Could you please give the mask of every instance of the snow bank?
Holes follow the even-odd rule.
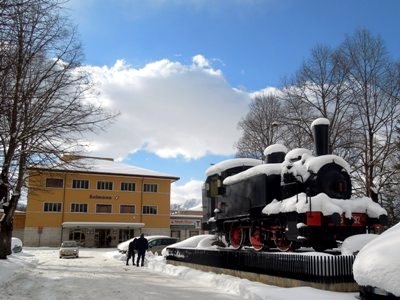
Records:
[[[357,235],[351,236],[345,239],[342,244],[341,247],[341,254],[344,255],[355,255],[367,244],[378,236],[377,234],[359,234]]]
[[[393,294],[396,296],[400,296],[400,242],[400,222],[398,224],[389,229],[365,245],[360,251],[355,260],[353,267],[354,278],[359,285],[377,287]]]

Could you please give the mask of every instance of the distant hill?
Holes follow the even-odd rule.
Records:
[[[202,209],[202,204],[200,199],[188,199],[190,200],[186,200],[183,204],[171,204],[171,205],[170,209],[174,211],[184,211],[188,210],[195,211],[201,211]]]

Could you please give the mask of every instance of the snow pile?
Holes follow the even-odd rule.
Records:
[[[400,222],[398,224],[389,229],[368,243],[362,248],[357,256],[353,266],[354,277],[357,283],[362,286],[370,286],[379,288],[395,295],[396,296],[400,296],[400,251]]]
[[[297,148],[288,152],[285,157],[282,168],[282,174],[286,173],[291,174],[300,182],[305,182],[309,177],[311,173],[317,174],[320,169],[327,164],[334,163],[345,169],[347,173],[350,173],[350,167],[348,163],[342,158],[338,156],[330,154],[331,155],[313,156],[310,150],[302,148]]]
[[[242,299],[255,300],[268,300],[273,299],[277,300],[292,299],[304,300],[309,299],[340,300],[349,300],[354,299],[356,293],[343,293],[320,290],[308,287],[281,288],[276,286],[268,285],[224,274],[217,274],[213,272],[204,272],[183,266],[174,266],[165,263],[165,258],[159,257],[154,257],[148,260],[147,267],[155,272],[167,274],[171,276],[178,277],[182,280],[186,281],[207,283],[207,287],[212,290],[223,290],[226,294],[239,295]]]
[[[341,254],[344,255],[355,255],[367,244],[378,236],[377,234],[359,234],[357,235],[351,236],[345,239],[342,244],[341,247]]]
[[[377,218],[382,215],[387,215],[387,212],[377,203],[367,197],[352,198],[347,200],[330,198],[325,193],[321,193],[313,197],[307,197],[305,193],[301,193],[299,194],[281,201],[274,200],[270,204],[266,205],[262,211],[263,213],[268,215],[273,214],[291,212],[304,213],[310,211],[320,211],[325,216],[331,215],[337,213],[341,215],[344,213],[346,218],[351,218],[353,213],[365,213],[372,218]]]
[[[11,244],[11,249],[13,253],[17,253],[22,251],[23,244],[21,240],[20,239],[16,237],[12,237]]]
[[[266,176],[273,175],[281,175],[282,165],[281,163],[277,163],[275,164],[264,164],[256,166],[255,166],[237,174],[227,177],[223,182],[224,185],[231,185],[249,178],[263,174],[268,175]]]
[[[87,281],[85,288],[90,299],[115,285],[119,286],[118,295],[112,298],[102,294],[102,299],[132,298],[132,290],[120,283],[137,273],[142,277],[154,274],[158,276],[165,274],[178,278],[182,282],[191,282],[189,286],[219,290],[231,295],[234,300],[236,295],[244,299],[254,300],[269,299],[281,300],[294,298],[299,300],[314,299],[339,300],[354,300],[357,293],[338,293],[320,290],[309,287],[282,288],[238,278],[233,276],[216,274],[212,272],[203,272],[186,267],[167,264],[164,256],[153,255],[150,251],[146,253],[145,268],[126,268],[125,264],[126,256],[115,250],[105,249],[81,248],[83,258],[67,260],[58,260],[58,248],[24,248],[23,251],[9,256],[7,260],[0,261],[0,287],[10,287],[9,282],[15,281],[14,286],[18,287],[12,294],[17,297],[21,286],[19,282],[25,278],[31,273],[37,268],[48,268],[52,269],[51,276],[37,276],[37,282],[31,281],[32,286],[46,286],[41,297],[33,297],[29,299],[58,299],[60,295],[59,290],[64,288],[66,292],[72,286],[81,286],[82,277],[76,276],[71,276],[74,265],[79,264],[78,273],[85,275],[81,267],[89,269],[99,275],[91,274],[93,284]],[[341,252],[351,254],[361,249],[354,265],[354,273],[356,281],[361,285],[378,287],[399,296],[400,290],[398,283],[400,276],[400,226],[399,224],[379,236],[371,235],[359,235],[345,239]],[[215,239],[215,235],[199,235],[170,246],[191,247],[207,247],[215,248],[211,244]],[[172,285],[177,284],[175,280],[166,279],[156,287],[161,294]],[[103,276],[107,276],[109,284],[99,286],[98,281]],[[71,285],[55,284],[55,277],[62,283],[64,278],[69,281]],[[317,252],[301,253],[301,255],[330,255]],[[142,290],[154,289],[155,285],[150,282],[149,286],[142,286]],[[193,297],[191,288],[187,288],[187,298]],[[155,299],[150,296],[144,296],[140,299]]]

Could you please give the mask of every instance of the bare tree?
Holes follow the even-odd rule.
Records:
[[[347,81],[351,98],[351,105],[356,114],[352,122],[353,128],[353,147],[358,155],[354,164],[355,170],[354,177],[359,188],[369,196],[374,196],[384,188],[396,172],[393,164],[396,151],[394,140],[394,131],[396,123],[400,115],[400,74],[398,64],[393,63],[388,54],[381,39],[373,36],[368,30],[362,29],[355,32],[355,34],[347,38],[338,50],[338,60],[343,69],[347,69]]]
[[[279,133],[283,132],[280,138],[289,149],[296,147],[311,147],[312,137],[310,125],[315,118],[322,117],[328,118],[331,124],[330,141],[332,151],[346,159],[352,167],[353,186],[357,194],[369,196],[377,201],[381,201],[392,213],[392,220],[397,220],[399,211],[397,198],[400,175],[398,165],[398,146],[396,149],[395,140],[399,134],[395,129],[396,123],[400,118],[400,63],[392,60],[386,51],[382,39],[371,35],[369,31],[360,29],[350,36],[335,50],[322,46],[318,46],[312,50],[310,59],[306,61],[292,79],[287,81],[279,97],[281,99],[279,113],[274,112],[270,104],[264,106],[253,104],[248,115],[238,124],[245,132],[238,144],[239,153],[244,156],[259,157],[262,148],[272,142],[268,134],[271,121],[277,121],[281,124]]]
[[[279,136],[278,128],[281,112],[281,108],[280,101],[277,96],[271,94],[267,95],[263,94],[255,97],[249,106],[249,111],[245,117],[239,122],[238,126],[244,133],[236,145],[238,152],[237,156],[244,157],[249,157],[253,158],[264,159],[264,155],[263,153],[266,147],[276,142]]]
[[[82,51],[75,28],[64,14],[63,1],[57,0],[2,0],[0,11],[0,100],[2,107],[0,118],[1,160],[2,164],[0,178],[0,202],[4,211],[4,215],[0,222],[0,259],[6,259],[11,252],[11,239],[14,213],[20,198],[21,191],[25,183],[27,166],[46,163],[49,167],[60,162],[59,158],[65,154],[82,151],[84,145],[80,142],[85,132],[100,129],[116,115],[106,113],[99,104],[89,99],[91,86],[90,79],[80,66]]]
[[[309,137],[302,142],[308,143],[312,138],[310,125],[313,120],[320,117],[326,118],[330,120],[330,143],[331,151],[335,150],[337,154],[344,156],[347,154],[344,150],[349,148],[349,140],[353,111],[351,110],[348,91],[348,86],[346,80],[346,69],[344,69],[338,64],[336,52],[330,48],[320,45],[311,50],[311,59],[304,62],[292,81],[286,84],[283,98],[285,102],[287,111],[285,123],[290,124],[292,128],[297,128],[298,134]],[[306,144],[301,146],[310,146]]]

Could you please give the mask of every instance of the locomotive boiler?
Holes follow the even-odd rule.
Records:
[[[329,153],[328,133],[329,129],[329,121],[323,117],[314,121],[311,125],[314,135],[315,155],[308,149],[300,148],[289,151],[285,146],[278,144],[269,146],[264,153],[267,161],[245,158],[230,159],[211,166],[206,172],[206,179],[203,191],[203,230],[213,231],[224,238],[231,248],[238,249],[248,245],[258,251],[276,247],[282,251],[291,251],[301,246],[313,247],[317,252],[336,247],[338,242],[352,235],[374,231],[377,227],[385,224],[387,220],[387,213],[379,204],[366,197],[352,197],[352,189],[349,164],[340,157]]]

